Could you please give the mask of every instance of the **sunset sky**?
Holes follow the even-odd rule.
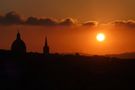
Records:
[[[27,45],[28,52],[42,52],[45,36],[49,37],[48,38],[48,43],[50,47],[51,52],[54,53],[58,52],[59,53],[74,53],[79,52],[77,53],[92,54],[114,54],[128,52],[135,52],[135,20],[134,22],[135,16],[135,0],[1,0],[0,3],[0,49],[10,49],[10,45],[12,44],[13,40],[15,40],[18,29],[21,34],[22,38]],[[96,35],[99,33],[104,33],[106,38],[103,42],[98,42],[96,39]]]
[[[70,17],[81,20],[82,21],[92,20],[101,21],[103,22],[118,19],[133,19],[135,16],[134,7],[135,9],[135,0],[11,0],[1,0],[0,3],[0,9],[1,13],[5,13],[13,10],[19,13],[24,16],[30,16],[47,17],[51,17],[60,19],[68,17]]]

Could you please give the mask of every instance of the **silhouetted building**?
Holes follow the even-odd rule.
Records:
[[[20,54],[26,53],[26,46],[24,42],[21,38],[19,31],[17,34],[16,40],[12,43],[11,48],[11,50],[13,53]]]
[[[49,55],[49,45],[48,47],[47,36],[45,39],[45,46],[43,48],[43,52],[45,55]]]

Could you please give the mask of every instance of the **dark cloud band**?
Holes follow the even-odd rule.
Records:
[[[34,16],[29,17],[25,20],[22,19],[20,15],[13,11],[9,12],[3,16],[0,16],[0,25],[35,25],[50,26],[75,26],[75,25],[79,23],[77,21],[77,23],[71,18],[67,18],[61,21],[57,21],[53,19],[49,18],[42,18],[32,17]],[[92,22],[89,22],[81,24],[83,26],[95,26],[96,24],[97,23],[90,21]]]

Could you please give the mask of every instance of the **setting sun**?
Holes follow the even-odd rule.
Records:
[[[105,40],[105,36],[104,33],[98,33],[96,37],[97,41],[102,42]]]

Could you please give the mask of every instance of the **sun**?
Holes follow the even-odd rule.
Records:
[[[105,40],[105,34],[103,33],[98,33],[96,37],[97,41],[102,42]]]

